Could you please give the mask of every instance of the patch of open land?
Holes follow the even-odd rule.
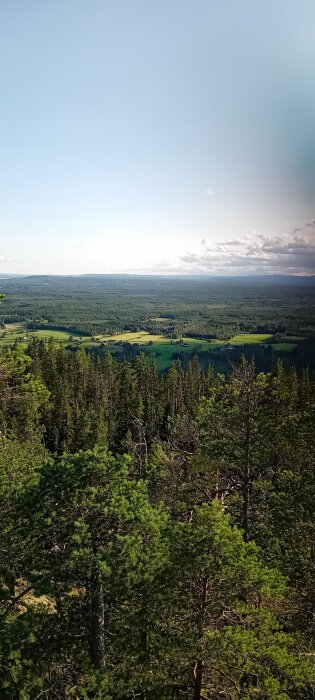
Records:
[[[228,342],[233,345],[255,344],[262,343],[267,343],[272,341],[273,337],[271,334],[257,334],[246,333],[233,336]]]
[[[163,370],[170,366],[174,359],[183,353],[192,355],[196,352],[217,349],[226,347],[248,345],[272,345],[275,352],[284,353],[290,353],[294,351],[299,343],[305,339],[301,336],[287,336],[281,341],[275,342],[272,334],[243,333],[233,336],[230,340],[204,339],[186,337],[172,339],[160,334],[155,335],[145,331],[139,331],[135,332],[125,331],[113,335],[81,336],[79,332],[69,332],[65,330],[44,329],[34,330],[28,329],[25,323],[12,323],[6,325],[0,334],[0,345],[12,345],[16,340],[25,344],[33,337],[47,339],[52,338],[59,342],[69,346],[81,345],[87,348],[101,348],[115,354],[124,351],[124,344],[143,346],[143,350],[147,356],[155,356],[158,368]]]

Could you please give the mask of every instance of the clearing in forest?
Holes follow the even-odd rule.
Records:
[[[263,343],[270,343],[273,338],[273,334],[264,334],[242,333],[244,334],[239,334],[231,338],[228,342],[232,345],[258,344]]]

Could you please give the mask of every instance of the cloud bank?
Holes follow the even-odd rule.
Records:
[[[200,252],[188,252],[180,258],[182,270],[197,274],[268,274],[308,275],[315,274],[315,220],[306,222],[301,228],[295,228],[292,234],[268,236],[255,233],[250,236],[245,236],[241,238],[231,238],[219,243],[212,244],[206,239],[202,239]]]

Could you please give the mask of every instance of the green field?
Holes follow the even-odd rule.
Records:
[[[182,337],[183,344],[179,345],[179,339],[172,340],[162,335],[152,334],[145,331],[131,332],[127,332],[129,331],[109,336],[98,336],[98,340],[105,342],[115,342],[119,343],[124,342],[134,343],[147,345],[149,342],[159,345],[170,345],[184,349],[185,349],[184,345],[195,346],[203,346],[203,349],[207,349],[209,345],[222,344],[224,341],[211,341],[195,339],[196,338]]]
[[[38,330],[34,331],[30,331],[29,334],[31,337],[50,338],[64,342],[69,342],[69,337],[71,336],[75,339],[79,339],[81,335],[77,334],[69,334],[69,332],[56,330]]]
[[[243,333],[245,334],[240,334],[233,337],[227,342],[232,345],[256,344],[271,342],[273,336],[270,334],[259,334]]]
[[[216,345],[222,344],[222,341],[211,342],[189,338],[183,338],[182,344],[175,340],[173,341],[161,335],[152,335],[144,331],[138,332],[124,332],[110,336],[97,336],[97,342],[93,342],[91,337],[82,337],[82,345],[87,348],[98,347],[102,344],[110,353],[121,352],[123,343],[142,345],[144,350],[147,355],[155,355],[159,369],[165,369],[172,363],[173,355],[177,353],[191,353],[195,350],[207,350],[212,348]],[[0,345],[9,345],[17,341],[26,344],[32,336],[45,339],[52,338],[59,342],[69,345],[70,334],[65,331],[45,329],[31,331],[27,329],[25,324],[8,324],[2,332],[2,337],[0,337]],[[71,334],[73,338],[73,342],[79,341],[81,335]]]
[[[166,369],[172,363],[173,355],[180,353],[187,353],[192,354],[194,350],[209,350],[216,346],[222,345],[224,341],[207,341],[184,337],[181,343],[177,340],[172,340],[161,335],[153,335],[143,331],[137,332],[125,332],[111,336],[101,336],[97,339],[106,345],[109,351],[115,350],[115,344],[120,347],[123,342],[127,342],[133,344],[143,345],[146,355],[155,355],[159,369]]]
[[[155,355],[158,368],[163,370],[170,366],[175,356],[184,353],[192,356],[194,352],[211,350],[215,348],[227,346],[256,345],[272,344],[274,351],[282,353],[289,353],[294,351],[299,343],[305,339],[300,336],[287,336],[283,342],[272,343],[273,336],[269,334],[254,334],[246,333],[235,335],[229,341],[215,340],[200,340],[195,338],[183,337],[180,342],[178,338],[173,340],[162,335],[153,335],[146,331],[128,332],[123,332],[112,335],[98,336],[93,341],[91,336],[81,337],[79,333],[70,333],[66,331],[45,329],[35,330],[27,330],[26,324],[18,323],[6,324],[0,336],[0,345],[9,345],[18,340],[25,344],[34,336],[45,339],[52,338],[61,343],[68,345],[74,343],[82,344],[85,348],[93,348],[102,347],[114,354],[123,352],[123,343],[135,344],[143,347],[145,354],[149,356]],[[69,341],[70,336],[73,340]]]
[[[155,342],[145,349],[146,354],[151,355],[155,354],[157,365],[160,369],[166,369],[172,362],[174,354],[181,353],[186,353],[193,355],[194,351],[205,350],[209,350],[219,345],[223,345],[219,340],[217,343],[184,338],[183,341],[185,345],[166,342]]]
[[[16,339],[22,339],[25,333],[25,329],[23,324],[19,323],[8,324],[0,333],[0,345],[9,345],[13,343]]]
[[[164,336],[160,335],[152,335],[145,331],[132,332],[124,332],[108,336],[97,336],[97,339],[103,342],[116,342],[118,343],[125,342],[141,344],[146,344],[151,341],[152,342],[170,342]]]
[[[76,340],[80,339],[80,335],[75,333],[72,334],[66,331],[45,329],[35,330],[28,330],[25,324],[19,323],[14,323],[10,324],[7,324],[0,334],[0,345],[9,345],[17,341],[24,343],[27,343],[31,337],[38,337],[46,339],[53,338],[60,342],[69,343],[70,334]],[[86,339],[90,341],[90,338]]]

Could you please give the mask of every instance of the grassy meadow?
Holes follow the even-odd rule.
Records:
[[[161,334],[153,334],[146,331],[139,331],[133,332],[125,331],[111,335],[83,336],[79,333],[71,333],[64,330],[57,330],[47,329],[33,330],[27,329],[27,325],[22,323],[10,323],[5,326],[0,335],[0,347],[10,345],[17,341],[26,344],[33,337],[47,339],[52,338],[58,342],[67,345],[81,345],[87,348],[102,348],[114,354],[123,354],[124,344],[136,345],[141,347],[147,356],[155,356],[158,368],[165,371],[179,354],[187,354],[192,356],[196,352],[216,349],[243,346],[271,345],[276,353],[292,353],[305,338],[301,336],[286,336],[283,341],[275,342],[272,334],[243,333],[238,334],[225,341],[214,339],[209,340],[186,337],[179,339],[171,339]]]
[[[270,343],[274,337],[270,334],[262,334],[246,333],[242,333],[244,334],[239,334],[232,337],[228,342],[232,345],[258,344],[263,343]]]
[[[208,350],[225,343],[222,341],[209,341],[183,337],[180,343],[178,339],[172,340],[162,335],[154,335],[144,331],[136,332],[125,332],[109,336],[99,336],[98,341],[102,342],[111,351],[123,343],[137,344],[143,346],[144,353],[150,356],[155,355],[158,367],[162,370],[167,368],[173,361],[173,356],[179,353],[186,353],[191,354],[199,350]]]
[[[70,336],[72,335],[74,339],[79,339],[80,335],[77,333],[71,333],[61,330],[47,329],[33,330],[27,329],[26,324],[20,323],[13,323],[9,324],[6,324],[5,328],[0,332],[0,345],[9,345],[17,341],[24,343],[27,343],[31,337],[37,337],[46,339],[53,338],[58,342],[69,343]]]

